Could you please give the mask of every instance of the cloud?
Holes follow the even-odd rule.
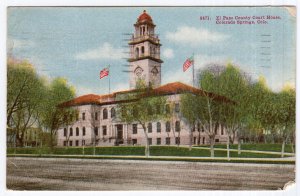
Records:
[[[165,59],[170,59],[174,57],[174,53],[172,49],[168,48],[167,48],[165,49],[164,49],[162,53],[163,57],[167,58]]]
[[[32,40],[27,40],[15,39],[9,38],[7,41],[7,46],[8,50],[16,49],[25,48],[30,48],[36,46],[35,42],[31,41]]]
[[[168,40],[176,42],[182,44],[196,45],[199,44],[206,44],[214,42],[218,42],[226,40],[230,36],[221,33],[202,28],[198,28],[186,26],[181,26],[180,28],[179,26],[175,32],[168,32],[166,33],[166,37]]]
[[[123,49],[121,48],[114,48],[110,43],[106,42],[105,43],[97,48],[91,49],[84,52],[79,53],[75,55],[75,58],[81,60],[98,60],[103,59],[114,60],[118,60],[123,58],[126,57],[126,56]]]

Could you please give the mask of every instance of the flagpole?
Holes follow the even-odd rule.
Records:
[[[192,78],[193,88],[194,86],[194,61],[195,63],[194,56],[194,52],[193,55],[193,68],[192,72],[193,76]]]
[[[109,95],[110,93],[110,74],[111,76],[110,69],[110,65],[108,65],[109,75]]]

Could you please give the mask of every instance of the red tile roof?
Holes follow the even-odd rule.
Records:
[[[184,84],[180,82],[173,82],[175,83],[170,83],[166,84],[154,89],[150,90],[145,96],[169,95],[187,93],[191,93],[203,96],[208,96],[214,99],[221,101],[230,102],[234,103],[233,102],[227,98],[223,96],[217,95],[213,93],[207,92],[197,88]],[[134,89],[132,90],[128,90],[115,92],[111,94],[100,95],[90,94],[81,96],[69,101],[63,103],[60,105],[64,107],[80,105],[95,104],[111,104],[119,102],[115,100],[117,94],[120,94],[132,92],[137,91]]]

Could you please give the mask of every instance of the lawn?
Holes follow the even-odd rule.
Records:
[[[8,148],[7,151],[8,154],[42,154],[73,155],[93,155],[94,149],[93,147],[85,147],[84,149],[81,147],[69,147],[67,148],[53,148],[53,151],[49,148]],[[150,146],[150,156],[171,156],[194,157],[210,157],[210,151],[205,149],[200,149],[194,148],[190,151],[187,147],[164,146]],[[123,147],[95,147],[95,155],[131,155],[144,156],[144,147],[140,146],[134,147],[125,146]],[[230,155],[231,157],[254,158],[279,158],[281,155],[264,154],[258,153],[244,153],[244,152],[240,155],[237,154],[237,152],[231,152]],[[227,157],[227,152],[225,151],[215,151],[215,157]]]

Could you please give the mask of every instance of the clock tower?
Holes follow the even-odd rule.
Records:
[[[161,65],[163,62],[160,58],[160,45],[161,47],[160,41],[158,37],[155,33],[155,25],[152,20],[151,16],[144,10],[142,14],[138,17],[137,21],[134,25],[135,31],[131,38],[129,42],[130,52],[130,56],[128,60],[130,67],[130,89],[136,88],[137,81],[142,80],[144,81],[146,85],[153,87],[157,87],[161,85]]]

